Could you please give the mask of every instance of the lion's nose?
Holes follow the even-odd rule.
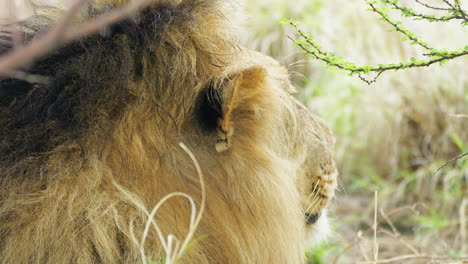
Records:
[[[307,224],[312,224],[316,223],[319,218],[321,214],[321,212],[317,212],[319,213],[313,214],[305,213],[305,219]]]

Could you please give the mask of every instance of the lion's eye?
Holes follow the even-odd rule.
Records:
[[[321,212],[314,214],[305,213],[305,219],[307,224],[312,224],[316,223],[319,218],[321,214]]]

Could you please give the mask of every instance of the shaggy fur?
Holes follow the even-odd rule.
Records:
[[[211,0],[157,1],[137,15],[87,38],[53,51],[22,70],[28,73],[47,77],[47,82],[32,83],[12,78],[0,78],[0,262],[5,263],[125,263],[141,261],[140,249],[136,242],[141,241],[144,226],[148,219],[147,212],[166,195],[173,192],[187,192],[199,207],[202,195],[198,176],[193,161],[178,145],[181,141],[191,149],[203,171],[206,193],[205,209],[193,241],[179,263],[303,263],[306,232],[314,232],[315,222],[332,197],[336,182],[336,172],[332,155],[334,140],[331,131],[294,99],[286,70],[273,60],[239,46],[227,19],[228,8],[221,1]],[[173,197],[162,206],[155,218],[164,235],[172,234],[181,241],[188,232],[191,209],[188,200]],[[23,23],[23,38],[26,43],[46,29],[51,19],[37,16]],[[148,235],[144,249],[148,260],[164,259],[164,251],[156,233],[153,229]],[[94,16],[125,1],[94,1],[84,19]],[[12,47],[12,36],[6,29],[0,32],[0,53],[7,53]]]

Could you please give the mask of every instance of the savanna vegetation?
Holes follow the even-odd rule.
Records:
[[[337,137],[336,158],[340,171],[340,190],[332,210],[332,233],[324,243],[312,246],[307,254],[310,263],[466,263],[468,255],[468,158],[462,155],[468,151],[468,56],[462,56],[444,63],[433,64],[429,67],[411,68],[399,71],[387,71],[372,82],[377,75],[370,73],[364,76],[370,85],[356,76],[348,76],[351,71],[341,70],[294,45],[303,40],[297,29],[314,36],[313,41],[328,51],[332,51],[338,62],[351,61],[359,65],[376,65],[425,60],[424,48],[397,30],[377,13],[372,11],[365,0],[316,0],[312,1],[250,0],[246,6],[248,16],[244,44],[274,57],[289,67],[298,91],[298,96],[313,111],[317,113],[331,126]],[[393,1],[376,1],[375,7],[384,8],[381,2],[390,3],[384,10],[393,21],[401,21],[401,25],[415,33],[416,41],[428,41],[433,49],[466,52],[468,41],[466,22],[455,19],[444,21],[416,20],[412,17],[405,17],[400,10],[391,9]],[[438,17],[447,15],[448,4],[467,6],[466,1],[408,1],[399,1],[421,14]],[[278,24],[285,19],[294,23]]]

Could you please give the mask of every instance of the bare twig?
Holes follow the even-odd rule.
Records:
[[[115,8],[110,11],[73,28],[69,31],[65,33],[63,39],[64,43],[70,42],[90,35],[107,26],[113,24],[122,20],[130,16],[135,13],[139,10],[147,6],[153,2],[149,0],[142,0],[140,1],[133,1],[126,5],[121,7]]]
[[[369,85],[377,81],[378,77],[380,77],[380,75],[384,72],[382,71],[381,71],[377,73],[377,75],[371,79],[367,79],[360,74],[358,76],[361,80],[365,82]]]
[[[403,245],[411,251],[416,255],[421,255],[419,251],[413,246],[407,242],[403,239],[401,237],[398,233],[393,233],[385,229],[381,228],[380,230],[379,228],[379,232],[383,233],[397,240]]]
[[[399,233],[397,229],[393,223],[390,219],[385,213],[382,209],[379,209],[380,213],[390,227],[392,228],[392,232],[396,235],[397,235],[398,237]]]
[[[456,8],[455,7],[452,3],[449,2],[451,1],[445,0],[442,1],[444,2],[451,8],[448,10],[452,10]]]
[[[464,153],[450,160],[445,163],[440,167],[437,170],[437,172],[441,170],[443,168],[449,164],[458,160],[468,155],[468,152],[467,152],[465,153]]]
[[[430,9],[439,10],[447,11],[452,9],[447,8],[433,7],[435,6],[427,5],[429,4],[423,2],[419,0],[414,0],[418,3]]]
[[[70,23],[81,8],[88,0],[76,0],[72,7],[47,31],[47,33],[24,46],[16,49],[0,57],[0,76],[5,75],[10,71],[22,66],[29,64],[37,58],[60,45],[62,45],[90,35],[107,26],[126,18],[141,9],[153,2],[148,0],[134,1],[122,7],[115,8],[108,12],[77,26],[71,27]]]
[[[36,58],[57,46],[72,20],[81,8],[88,0],[77,0],[72,6],[58,21],[55,25],[50,28],[48,32],[34,40],[29,44],[14,50],[0,57],[0,75],[4,75],[12,70],[30,63]]]

